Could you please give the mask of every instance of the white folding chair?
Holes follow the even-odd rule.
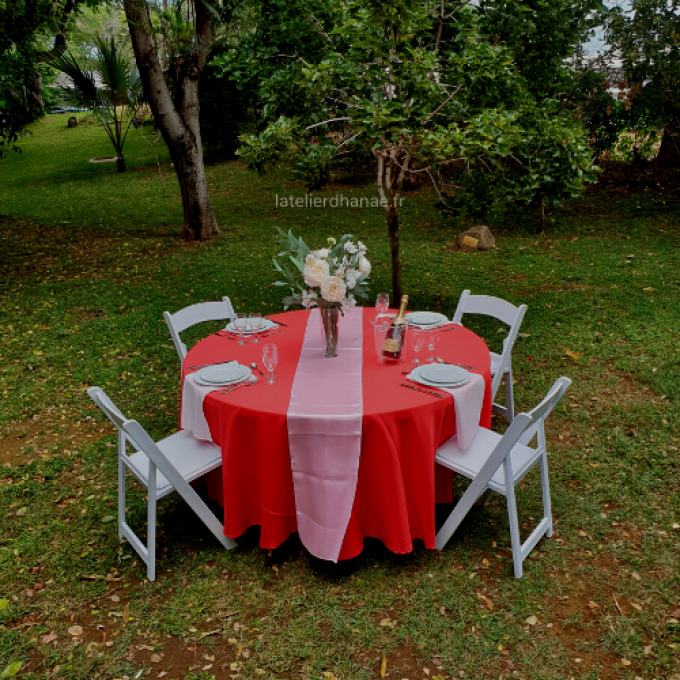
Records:
[[[503,436],[481,427],[466,451],[459,450],[455,436],[440,447],[435,458],[436,462],[472,480],[470,485],[454,508],[436,536],[436,548],[441,550],[476,502],[491,490],[506,496],[515,576],[520,579],[523,572],[522,563],[543,535],[550,537],[552,533],[552,519],[544,424],[547,417],[572,382],[567,378],[561,377],[556,381],[540,404],[528,413],[520,413],[515,417]],[[515,487],[538,461],[540,468],[543,502],[543,518],[524,543],[521,542],[515,496]],[[528,446],[536,435],[538,441],[535,448]]]
[[[214,301],[195,304],[185,308],[173,314],[166,311],[163,315],[178,354],[181,364],[187,353],[187,346],[181,342],[180,333],[190,327],[199,323],[216,320],[226,320],[231,321],[234,317],[234,312],[229,297],[223,297],[222,301]]]
[[[184,499],[223,546],[228,549],[236,547],[237,543],[223,534],[223,526],[191,486],[190,482],[221,465],[222,461],[220,448],[213,443],[196,440],[188,431],[180,431],[156,443],[136,420],[127,420],[102,389],[98,387],[88,389],[88,394],[118,430],[118,533],[120,539],[126,538],[147,566],[147,577],[149,581],[155,581],[156,524],[156,506],[159,499],[175,490]],[[143,544],[126,522],[126,471],[130,471],[147,490],[148,500],[147,523],[147,546]],[[128,442],[137,450],[128,456],[126,448]]]
[[[514,403],[511,352],[526,310],[528,306],[524,305],[517,307],[504,300],[490,296],[480,295],[471,295],[470,290],[465,290],[461,295],[459,302],[453,317],[453,322],[460,324],[462,316],[467,313],[485,315],[495,318],[509,326],[509,332],[503,342],[503,352],[499,355],[491,351],[492,399],[495,399],[502,378],[505,377],[505,387],[506,401],[505,406],[493,402],[493,411],[504,416],[509,423],[514,419]]]

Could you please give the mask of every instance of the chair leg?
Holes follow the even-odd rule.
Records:
[[[155,580],[156,530],[157,511],[156,482],[156,466],[149,460],[149,475],[147,492],[148,496],[147,535],[147,579],[151,582]]]
[[[124,538],[123,527],[125,523],[126,512],[125,508],[126,500],[126,489],[125,466],[119,456],[118,463],[118,537],[121,542]]]
[[[514,408],[513,379],[511,370],[509,370],[504,373],[506,404],[506,409],[505,416],[508,423],[511,423],[514,418],[515,413]]]
[[[548,520],[548,528],[545,533],[545,537],[551,537],[553,532],[551,508],[550,488],[549,483],[547,460],[547,454],[545,449],[540,460],[540,471],[543,502],[543,508],[544,518]]]
[[[506,485],[506,492],[508,515],[510,529],[511,541],[514,569],[514,574],[516,578],[521,578],[523,572],[522,545],[520,537],[514,485]]]

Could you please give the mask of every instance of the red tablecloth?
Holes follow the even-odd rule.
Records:
[[[382,365],[377,362],[372,324],[373,309],[364,310],[362,445],[356,493],[352,513],[339,559],[353,558],[362,551],[364,537],[379,538],[392,553],[410,553],[413,539],[421,539],[429,549],[435,546],[435,502],[451,501],[452,473],[434,464],[437,447],[455,434],[455,420],[452,396],[439,399],[397,386],[404,378],[402,373],[410,364]],[[306,328],[308,312],[296,311],[270,317],[288,325],[259,344],[238,345],[235,341],[213,335],[198,343],[188,354],[183,365],[188,366],[235,359],[247,365],[254,361],[262,368],[261,353],[264,342],[276,343],[279,353],[276,384],[272,386],[263,383],[236,391],[231,395],[213,392],[204,399],[204,412],[214,441],[223,449],[223,464],[219,499],[225,510],[224,534],[235,539],[253,524],[261,526],[260,545],[267,550],[279,546],[297,528],[287,429],[287,414],[293,381]],[[482,338],[462,327],[441,334],[435,354],[447,361],[458,361],[475,367],[487,384],[479,425],[491,427],[491,394],[490,353]],[[421,360],[428,356],[426,347],[420,353]],[[409,347],[407,357],[409,363],[414,355]]]

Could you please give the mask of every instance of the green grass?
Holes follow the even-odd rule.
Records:
[[[425,551],[419,543],[410,555],[396,557],[372,540],[358,559],[335,566],[311,559],[294,537],[272,554],[257,548],[257,531],[247,532],[234,552],[224,552],[184,504],[168,497],[159,507],[158,580],[148,584],[139,558],[115,536],[116,464],[113,434],[83,390],[97,383],[158,437],[177,427],[178,363],[161,312],[229,294],[238,309],[272,312],[281,309],[269,257],[275,252],[275,227],[290,228],[312,243],[350,232],[367,244],[374,267],[374,291],[390,289],[389,244],[380,210],[276,209],[273,196],[305,193],[282,171],[260,178],[236,162],[206,168],[222,236],[210,243],[188,246],[180,242],[182,213],[177,183],[163,149],[160,180],[153,150],[133,131],[127,147],[129,172],[119,176],[112,165],[92,165],[87,159],[111,154],[104,132],[94,124],[67,130],[65,117],[51,117],[35,125],[21,149],[0,163],[0,509],[0,672],[13,661],[24,662],[19,678],[134,678],[146,668],[167,678],[376,678],[385,655],[388,678],[410,678],[669,678],[680,672],[679,582],[680,496],[678,492],[680,329],[680,205],[652,191],[620,198],[599,191],[553,215],[545,236],[532,235],[530,225],[492,224],[500,249],[468,256],[451,247],[461,226],[436,211],[428,189],[407,193],[403,209],[404,287],[414,308],[452,312],[463,288],[530,305],[514,355],[518,408],[532,407],[559,374],[571,377],[574,384],[550,420],[549,447],[556,536],[539,544],[519,581],[513,578],[506,513],[500,497],[470,515],[443,552]],[[534,472],[519,493],[521,520],[529,526],[541,504]],[[321,195],[373,196],[373,186],[335,185]],[[144,499],[130,495],[132,524],[144,522]],[[488,324],[484,334],[498,346],[502,337]],[[81,625],[82,636],[67,632]]]

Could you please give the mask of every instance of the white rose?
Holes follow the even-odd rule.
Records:
[[[313,251],[313,255],[317,258],[321,258],[320,259],[328,257],[329,253],[330,252],[328,248],[324,248],[319,250]]]
[[[344,250],[352,254],[357,252],[358,250],[357,246],[353,243],[351,241],[347,241],[344,245]]]
[[[322,298],[330,302],[339,302],[343,300],[347,290],[344,282],[340,277],[334,276],[328,276],[321,282],[320,290]]]
[[[368,277],[371,271],[371,265],[369,261],[365,257],[361,257],[358,263],[358,268],[360,272],[364,274]]]
[[[312,287],[316,287],[320,285],[324,279],[328,278],[329,270],[329,264],[325,260],[317,259],[313,259],[313,260],[306,262],[303,272],[303,276],[306,284]]]

